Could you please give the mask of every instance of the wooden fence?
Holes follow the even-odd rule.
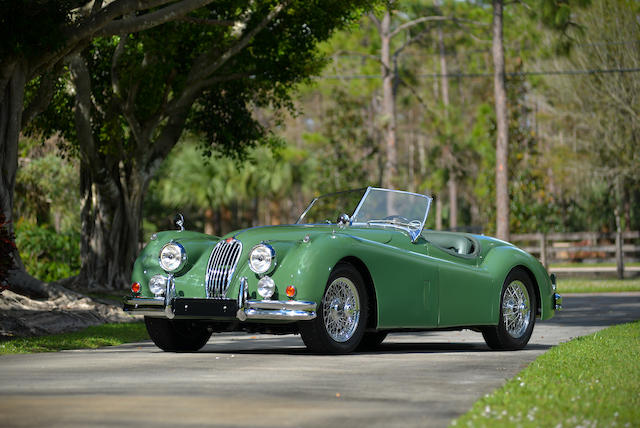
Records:
[[[623,279],[625,270],[625,263],[640,261],[640,231],[629,231],[627,232],[599,233],[595,232],[559,233],[542,234],[544,233],[518,234],[511,235],[511,241],[524,250],[538,257],[544,266],[548,269],[549,265],[555,263],[587,262],[593,271],[598,271],[598,264],[615,262],[617,276]],[[599,271],[606,271],[602,267]]]

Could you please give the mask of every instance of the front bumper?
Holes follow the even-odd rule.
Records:
[[[123,310],[132,314],[168,318],[201,318],[205,319],[236,318],[241,321],[250,320],[270,320],[303,321],[314,319],[316,315],[316,302],[289,300],[284,301],[278,300],[247,300],[247,285],[246,278],[241,278],[238,299],[204,299],[176,297],[172,287],[168,287],[166,297],[147,298],[139,297],[125,297]]]

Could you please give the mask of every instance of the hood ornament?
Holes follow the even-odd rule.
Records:
[[[181,213],[177,213],[175,218],[174,220],[174,224],[178,227],[180,231],[184,231],[184,217]]]

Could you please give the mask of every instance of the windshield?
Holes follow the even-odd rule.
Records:
[[[365,225],[388,226],[397,227],[408,231],[413,240],[420,233],[426,220],[431,201],[430,197],[414,193],[376,188],[367,188],[321,196],[313,200],[296,223],[301,224],[336,223],[339,215],[343,213],[350,214],[350,224],[361,226]]]

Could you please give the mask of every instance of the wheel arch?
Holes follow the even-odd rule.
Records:
[[[362,276],[364,280],[369,299],[369,316],[366,328],[377,328],[378,322],[378,308],[376,292],[374,282],[369,270],[365,263],[360,259],[354,256],[346,256],[339,260],[336,264],[341,263],[347,263],[353,266]]]
[[[538,283],[534,274],[527,266],[521,264],[512,268],[507,275],[507,277],[516,269],[522,270],[529,278],[532,284],[534,290],[536,301],[536,316],[541,316],[541,300],[540,287]]]

